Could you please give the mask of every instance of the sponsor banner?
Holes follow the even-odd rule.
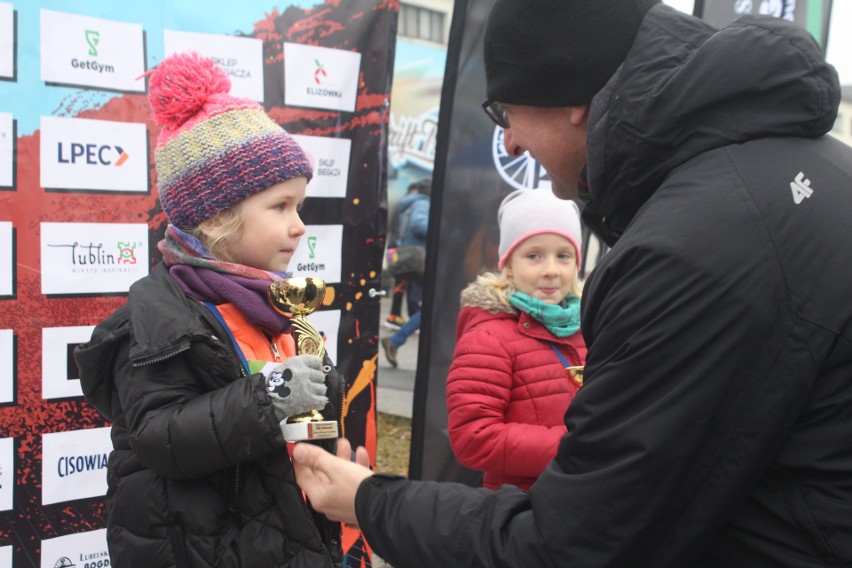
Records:
[[[0,221],[0,298],[13,296],[15,292],[15,262],[14,239],[14,232],[12,223],[7,221]]]
[[[14,186],[14,165],[15,133],[14,122],[12,114],[7,112],[0,112],[0,188],[10,188]]]
[[[12,554],[13,550],[13,546],[2,546],[0,549],[0,566],[11,568],[13,568],[13,556]]]
[[[388,158],[391,165],[396,168],[402,168],[410,165],[429,172],[433,171],[437,140],[438,120],[438,108],[436,107],[417,116],[397,115],[391,111],[390,118],[390,134],[388,142]]]
[[[109,555],[106,538],[106,529],[84,532],[55,538],[42,540],[41,568],[104,568],[112,566]]]
[[[187,32],[165,29],[164,34],[164,57],[179,52],[193,50],[212,59],[228,74],[232,85],[230,95],[252,99],[262,103],[264,99],[262,39],[248,38],[203,33]]]
[[[15,479],[16,475],[14,443],[14,438],[2,438],[0,441],[0,511],[7,511],[13,509]],[[11,566],[11,564],[2,564],[2,555],[0,555],[0,566]]]
[[[15,345],[14,331],[10,329],[0,329],[0,405],[15,402],[16,368]]]
[[[15,23],[14,8],[12,4],[8,3],[0,3],[0,78],[15,79]]]
[[[285,105],[338,110],[351,112],[355,110],[361,55],[357,52],[285,42],[284,46],[285,74]]]
[[[145,92],[145,81],[138,78],[146,72],[143,29],[141,25],[120,22],[42,9],[40,13],[41,33],[41,79],[47,83],[99,88],[116,91]]]
[[[306,231],[294,253],[287,270],[297,277],[315,277],[323,279],[328,283],[334,283],[341,282],[342,244],[343,225],[307,225]]]
[[[43,188],[113,192],[148,193],[148,151],[146,124],[41,116],[40,156],[40,183]]]
[[[42,395],[44,399],[57,399],[83,396],[79,378],[79,374],[73,354],[73,350],[77,345],[87,342],[91,337],[94,326],[69,326],[71,327],[42,328]]]
[[[108,455],[113,450],[110,435],[110,427],[97,428],[44,434],[42,438],[43,448],[42,477],[42,504],[45,505],[106,495],[107,486],[106,476]]]
[[[132,283],[148,274],[148,224],[96,223],[41,223],[41,292],[46,295],[74,295],[112,293],[126,293]]]
[[[306,197],[316,197],[345,198],[348,179],[351,145],[350,139],[295,135],[293,137],[314,159],[314,174],[307,188]]]
[[[307,316],[307,321],[311,323],[319,332],[322,336],[325,342],[325,348],[331,360],[336,364],[338,360],[338,335],[340,324],[341,314],[341,310],[329,310],[325,311],[317,311]]]

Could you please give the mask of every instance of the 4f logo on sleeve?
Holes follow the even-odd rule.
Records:
[[[790,183],[790,188],[792,192],[793,198],[796,205],[801,204],[803,200],[809,198],[813,193],[813,189],[810,188],[810,180],[804,177],[804,172],[799,172],[792,183]]]

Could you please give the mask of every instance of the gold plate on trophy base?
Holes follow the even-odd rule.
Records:
[[[336,421],[310,421],[289,423],[285,420],[280,423],[282,432],[286,441],[292,442],[325,439],[332,439],[338,437],[338,427]]]

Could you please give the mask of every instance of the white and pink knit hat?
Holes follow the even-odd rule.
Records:
[[[509,194],[502,202],[498,211],[498,220],[500,235],[498,268],[502,269],[514,249],[524,240],[538,234],[556,234],[567,238],[575,247],[578,266],[581,262],[581,249],[582,239],[579,209],[574,201],[557,198],[549,189],[521,189]]]

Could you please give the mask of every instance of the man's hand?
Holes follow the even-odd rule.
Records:
[[[293,461],[298,484],[305,493],[313,508],[333,520],[340,521],[353,526],[357,526],[357,519],[355,513],[355,496],[360,483],[366,478],[372,475],[369,465],[368,453],[364,447],[359,446],[355,454],[355,463],[351,462],[352,454],[351,446],[346,439],[340,438],[337,447],[337,457],[333,456],[318,446],[302,443],[296,445],[293,451]]]

